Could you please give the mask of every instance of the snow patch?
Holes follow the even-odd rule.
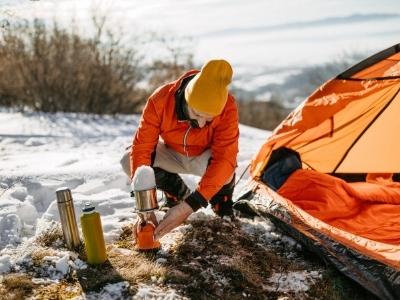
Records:
[[[95,116],[86,114],[64,113],[51,114],[30,112],[21,113],[0,109],[0,134],[5,134],[4,138],[0,139],[0,147],[3,157],[10,159],[4,161],[0,175],[1,198],[0,207],[0,249],[10,245],[15,247],[26,238],[36,236],[52,222],[60,222],[55,191],[64,185],[71,189],[78,226],[82,203],[90,201],[95,205],[100,213],[106,242],[110,242],[118,238],[123,226],[136,220],[137,216],[134,212],[135,203],[130,194],[129,178],[123,172],[119,162],[127,146],[131,144],[132,136],[139,123],[140,115],[114,116]],[[240,176],[254,153],[265,140],[270,132],[240,125],[241,130],[237,175]],[[191,215],[189,220],[204,220],[215,217],[212,209],[208,208]],[[186,174],[182,176],[186,184],[194,191],[200,177]],[[169,237],[172,244],[179,237],[181,228]],[[235,191],[239,191],[245,180],[241,180]],[[162,213],[156,212],[157,218],[162,217]],[[31,150],[35,144],[35,151]]]
[[[140,116],[136,115],[110,117],[63,113],[52,114],[40,113],[17,113],[0,109],[0,150],[3,158],[0,175],[0,252],[2,273],[17,272],[33,274],[33,282],[46,284],[57,283],[76,270],[86,269],[88,265],[77,257],[76,253],[66,250],[61,235],[52,242],[48,255],[38,263],[32,258],[44,248],[36,243],[41,235],[60,233],[60,223],[55,191],[64,185],[71,189],[77,222],[80,228],[79,218],[83,202],[90,201],[95,205],[100,214],[105,238],[108,244],[119,237],[124,226],[134,223],[137,218],[134,200],[130,196],[130,180],[124,173],[119,162],[127,146],[131,144],[132,136],[139,123]],[[264,142],[270,132],[240,125],[240,137],[237,176],[241,175],[254,153]],[[172,249],[182,236],[194,228],[187,224],[175,229],[161,239],[163,247],[156,262],[161,265],[167,263]],[[141,285],[134,299],[185,299],[174,290],[164,287]],[[100,293],[89,293],[85,299],[122,299],[129,286],[126,282],[105,286]],[[210,220],[216,216],[209,206],[189,216],[189,221],[200,220]],[[181,177],[192,190],[196,188],[200,177],[186,174]],[[163,218],[164,212],[155,211],[158,221]],[[123,255],[131,255],[131,250],[119,249]],[[141,185],[149,184],[149,175],[142,175],[146,180]],[[241,180],[235,191],[239,191],[245,180]],[[162,199],[162,193],[158,192],[158,200]],[[155,278],[156,284],[160,283],[161,278]],[[150,183],[152,189],[155,180]]]
[[[297,271],[285,274],[281,273],[274,273],[269,279],[271,286],[266,288],[271,291],[288,292],[304,292],[308,290],[312,285],[316,283],[316,279],[317,280],[322,278],[322,274],[318,271],[303,271]]]
[[[24,144],[25,146],[32,147],[44,145],[46,144],[46,140],[42,138],[30,138],[26,140]]]
[[[87,268],[89,266],[86,263],[78,258],[77,258],[73,261],[69,260],[69,264],[73,269],[78,270],[82,270]]]
[[[273,224],[268,220],[263,218],[257,217],[253,219],[255,220],[247,219],[243,219],[242,222],[242,230],[246,232],[247,234],[252,235],[258,235],[261,233],[270,232],[274,231],[275,228]]]
[[[143,285],[139,285],[139,288],[136,294],[133,298],[133,299],[138,300],[156,300],[160,299],[167,300],[178,300],[189,299],[178,294],[176,290],[172,289],[164,290],[160,288],[153,286],[145,285],[141,284]]]
[[[14,213],[12,213],[2,217],[0,221],[0,247],[5,245],[10,244],[14,245],[20,242],[20,235],[22,227],[22,224],[20,219],[18,215]]]
[[[28,195],[26,187],[18,186],[17,188],[16,186],[10,194],[10,196],[23,202]]]
[[[80,300],[79,299],[83,300],[84,299],[89,300],[108,299],[112,300],[123,299],[124,294],[128,291],[129,287],[129,283],[126,281],[122,281],[124,282],[121,282],[110,284],[105,285],[101,291],[97,293],[89,293],[85,295],[83,296],[85,297],[78,297],[74,299]]]
[[[61,258],[57,260],[56,260],[55,264],[56,268],[56,270],[60,272],[64,275],[66,275],[68,273],[69,269],[69,255],[66,255]]]
[[[0,274],[4,273],[8,273],[10,271],[12,263],[11,262],[11,257],[8,255],[4,255],[0,256]]]

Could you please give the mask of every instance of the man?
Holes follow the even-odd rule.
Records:
[[[194,70],[188,72],[175,81],[158,88],[149,98],[144,109],[139,126],[134,137],[130,155],[130,168],[127,163],[127,156],[120,161],[124,168],[133,177],[137,168],[143,165],[152,166],[155,172],[157,188],[161,189],[165,194],[167,199],[166,204],[171,207],[155,230],[155,239],[158,239],[185,221],[190,214],[202,207],[206,207],[210,201],[214,211],[220,216],[232,215],[232,196],[234,187],[235,171],[237,160],[239,131],[238,126],[238,110],[234,99],[228,92],[228,86],[232,79],[233,69],[226,60],[210,60],[202,67],[200,71]],[[192,193],[177,173],[199,175],[201,179],[195,191]]]

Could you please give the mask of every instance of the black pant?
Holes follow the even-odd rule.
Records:
[[[178,174],[168,172],[158,167],[154,167],[156,182],[157,188],[176,198],[178,200],[182,200],[186,198],[190,194],[190,190]],[[227,184],[223,186],[213,197],[210,201],[212,203],[216,201],[220,201],[222,198],[231,200],[232,199],[235,183],[235,174],[231,181]]]

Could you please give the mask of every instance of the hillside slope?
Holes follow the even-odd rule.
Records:
[[[216,218],[209,208],[193,214],[186,223],[161,239],[162,249],[158,253],[145,254],[135,251],[132,241],[131,227],[137,219],[127,180],[118,163],[125,147],[129,145],[139,120],[138,116],[103,117],[80,114],[44,114],[28,113],[24,114],[2,110],[0,116],[0,299],[20,299],[30,297],[38,299],[227,299],[345,299],[363,299],[372,297],[359,287],[327,267],[297,243],[277,230],[268,219],[238,217],[233,220]],[[74,199],[76,215],[79,216],[83,201],[92,201],[101,215],[109,261],[98,267],[91,267],[85,263],[84,250],[77,253],[68,251],[63,244],[55,195],[56,189],[65,185],[71,189]],[[253,155],[270,133],[241,125],[237,175],[242,174]],[[195,187],[199,178],[185,175],[184,179],[191,188]],[[248,174],[237,186],[235,193],[239,193]],[[159,219],[163,217],[163,212],[156,212]]]

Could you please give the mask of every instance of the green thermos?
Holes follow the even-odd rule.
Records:
[[[107,257],[104,238],[103,234],[101,221],[99,213],[95,211],[95,207],[93,206],[91,202],[86,202],[82,210],[82,214],[80,218],[81,226],[84,239],[87,262],[90,264],[100,264],[106,261]]]

